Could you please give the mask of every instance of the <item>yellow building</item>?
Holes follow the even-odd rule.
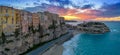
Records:
[[[1,9],[2,9],[0,6],[0,36],[1,38],[2,30],[2,13],[1,15],[2,11]]]
[[[1,13],[2,11],[0,6],[0,36],[1,38],[2,28],[2,22],[1,15],[2,17]]]
[[[22,26],[21,27],[22,23],[21,24],[22,20],[20,19],[22,19],[21,14],[21,10],[15,9],[15,13],[16,21],[15,20],[16,24],[15,22],[16,26],[15,29],[17,29],[21,30]]]
[[[16,17],[17,13],[16,10],[14,8],[5,6],[0,6],[0,14],[1,24],[2,28],[0,28],[1,29],[2,29],[5,34],[8,35],[13,34],[13,33],[15,30],[17,23],[17,15]]]
[[[1,21],[2,21],[0,16],[0,36],[1,38],[2,30],[2,25]]]

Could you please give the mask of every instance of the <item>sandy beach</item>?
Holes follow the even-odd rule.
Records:
[[[48,50],[44,53],[41,55],[62,55],[64,48],[62,45],[59,45],[57,44],[55,45]]]
[[[63,54],[64,46],[61,45],[63,44],[56,44],[53,46],[45,52],[41,55],[62,55]],[[73,31],[73,35],[75,35],[81,32],[76,31]]]

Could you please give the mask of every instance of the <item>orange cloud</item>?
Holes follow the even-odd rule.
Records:
[[[68,16],[62,16],[66,19],[64,20],[77,20],[79,18],[75,16],[71,16],[67,15]]]
[[[65,13],[60,15],[62,16],[66,19],[64,20],[81,20],[79,21],[87,20],[100,21],[120,21],[120,16],[118,17],[113,17],[109,18],[108,16],[108,18],[104,17],[96,16],[98,15],[95,15],[100,13],[100,11],[87,9],[85,10],[80,10],[79,8],[79,12],[77,9],[70,9]]]
[[[62,16],[67,20],[78,20],[76,19],[81,20],[86,20],[94,18],[95,18],[97,17],[93,14],[96,14],[98,12],[91,10],[89,10],[85,9],[87,10],[74,9],[67,9],[69,10],[65,13],[63,14],[59,14]]]
[[[115,17],[109,18],[101,18],[103,17],[100,18],[96,18],[92,20],[97,21],[120,21],[120,15],[119,17]]]
[[[71,9],[63,8],[55,6],[53,7],[50,6],[48,9],[50,11],[54,11],[54,13],[57,13],[61,16],[65,18],[65,20],[81,20],[79,21],[87,20],[100,21],[120,21],[120,16],[118,17],[113,17],[109,18],[97,16],[102,13],[101,12],[100,10],[86,9],[76,9],[78,8]]]

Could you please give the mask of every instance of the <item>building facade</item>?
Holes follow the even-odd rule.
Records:
[[[48,31],[50,25],[52,24],[50,19],[48,15],[50,15],[50,13],[48,12],[38,12],[38,13],[40,17],[40,25],[41,25],[43,30],[43,34],[49,33],[49,29]]]
[[[38,14],[37,13],[33,13],[32,16],[33,24],[33,28],[34,30],[38,30],[40,23],[40,18]]]
[[[60,24],[64,24],[65,20],[64,22],[64,17],[59,17],[60,21],[59,19],[60,23]]]
[[[20,33],[27,33],[31,30],[29,30],[32,25],[34,30],[39,28],[39,24],[40,25],[42,26],[44,31],[42,32],[46,33],[50,31],[48,30],[50,26],[54,26],[52,25],[59,26],[60,24],[60,23],[64,22],[63,19],[63,17],[59,17],[59,15],[58,14],[54,14],[47,11],[43,12],[33,13],[31,13],[27,11],[15,9],[11,7],[4,6],[0,6],[0,37],[2,32],[6,34],[7,35],[14,34],[15,30],[18,29],[22,32]],[[2,31],[3,30],[5,31]]]
[[[29,26],[28,19],[28,13],[30,12],[24,11],[22,9],[21,14],[21,24],[22,28],[20,29],[22,29],[22,33],[26,34],[27,32],[28,34],[28,26],[29,28],[28,24]]]
[[[13,34],[13,33],[15,30],[17,24],[16,21],[17,23],[16,10],[15,9],[11,7],[1,6],[0,7],[1,13],[0,11],[1,16],[1,18],[0,16],[2,26],[2,30],[5,30],[3,32],[7,35]]]
[[[1,38],[2,30],[2,8],[0,6],[0,36]]]

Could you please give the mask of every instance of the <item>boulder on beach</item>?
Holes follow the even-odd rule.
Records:
[[[89,33],[100,34],[108,32],[110,32],[109,26],[108,28],[107,25],[103,24],[105,23],[99,22],[85,22],[83,23],[77,25],[79,26],[77,26],[80,31],[85,33]]]

